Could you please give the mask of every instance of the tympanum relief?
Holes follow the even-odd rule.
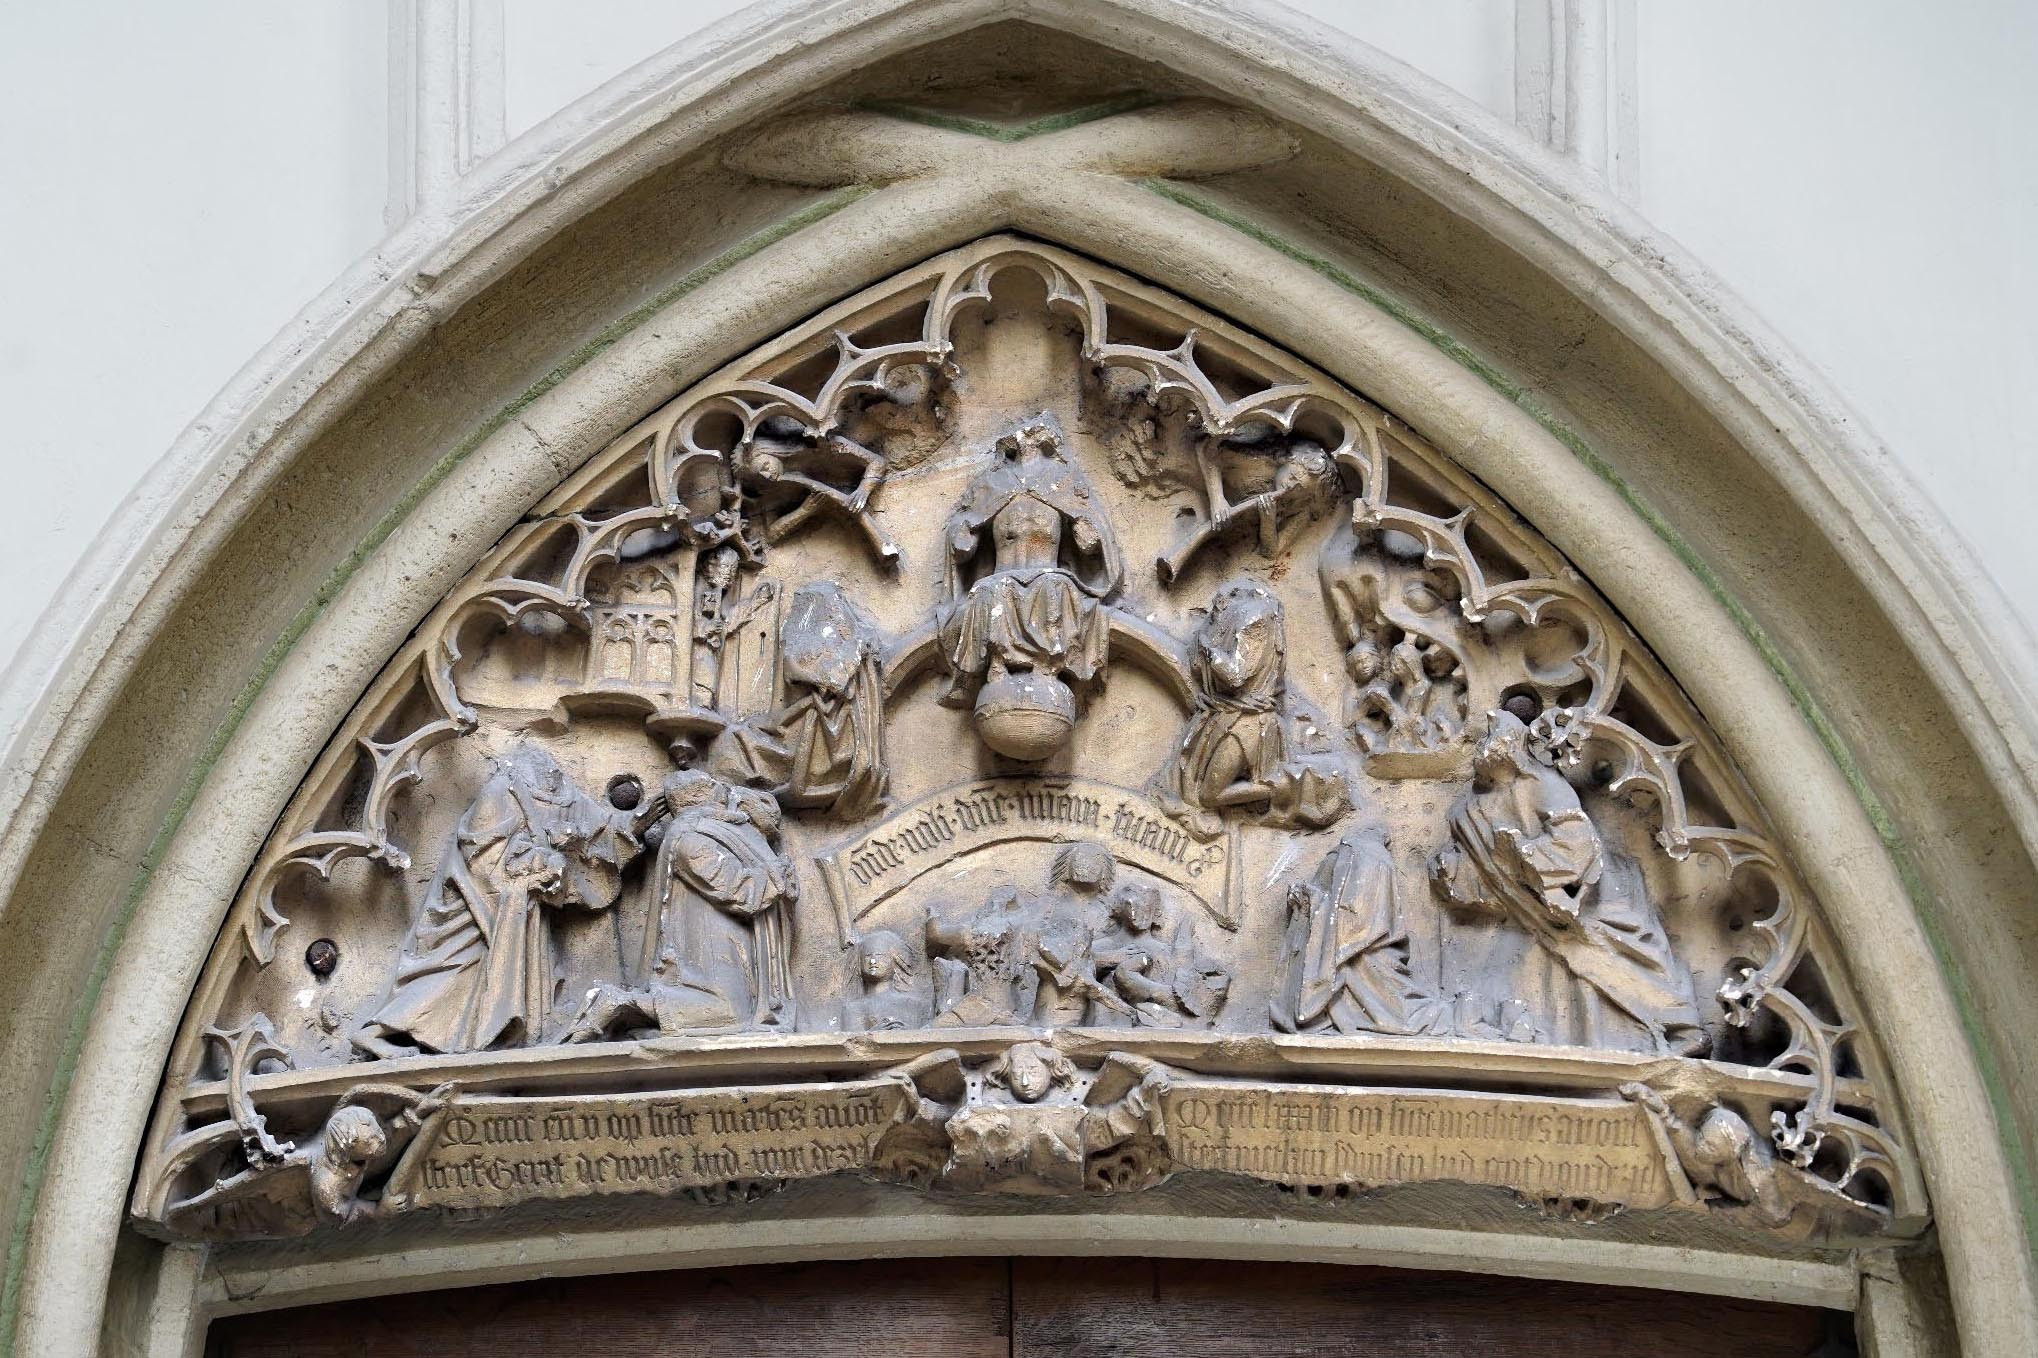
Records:
[[[1314,1192],[1450,1180],[1575,1208],[1710,1212],[1755,1230],[1831,1239],[1920,1229],[1925,1211],[1877,1055],[1813,905],[1700,718],[1599,597],[1504,505],[1390,415],[1189,305],[1060,250],[993,238],[906,272],[698,385],[628,430],[493,550],[389,666],[297,797],[245,887],[180,1038],[134,1204],[147,1228],[187,1238],[303,1234],[395,1212],[604,1196],[745,1198],[791,1180],[851,1172],[938,1193],[1114,1194],[1190,1173],[1241,1175]]]

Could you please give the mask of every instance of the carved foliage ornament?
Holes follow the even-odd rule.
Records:
[[[1829,1238],[1920,1230],[1925,1207],[1878,1058],[1825,929],[1742,782],[1679,691],[1592,590],[1501,503],[1387,413],[1180,301],[1068,253],[1000,237],[951,253],[847,302],[642,419],[497,546],[392,662],[306,783],[249,878],[178,1042],[133,1204],[146,1228],[186,1238],[303,1234],[383,1212],[625,1194],[743,1198],[790,1180],[851,1171],[939,1192],[1123,1193],[1187,1171],[1251,1176],[1318,1194],[1441,1180],[1492,1186],[1573,1210],[1708,1210],[1758,1230]]]

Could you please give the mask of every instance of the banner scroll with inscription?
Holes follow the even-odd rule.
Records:
[[[423,1128],[392,1176],[385,1198],[394,1207],[500,1207],[531,1200],[676,1192],[746,1181],[784,1181],[865,1168],[879,1139],[915,1102],[910,1088],[895,1079],[878,1079],[835,1084],[546,1098],[456,1098]]]

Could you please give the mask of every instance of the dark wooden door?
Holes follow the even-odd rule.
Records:
[[[214,1325],[209,1352],[216,1358],[504,1358],[510,1355],[569,1355],[573,1358],[708,1358],[755,1354],[853,1355],[857,1358],[1064,1358],[1366,1355],[1370,1358],[1555,1358],[1559,1355],[1618,1355],[1622,1358],[1835,1358],[1853,1353],[1846,1316],[1819,1310],[1674,1293],[1461,1274],[1322,1265],[1110,1258],[1020,1258],[820,1263],[608,1275],[409,1295],[233,1318]]]

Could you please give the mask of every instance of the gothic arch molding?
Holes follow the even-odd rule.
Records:
[[[404,629],[514,519],[617,429],[592,426],[590,412],[645,409],[717,362],[852,286],[990,230],[1013,228],[1097,255],[1137,262],[1141,272],[1280,341],[1407,418],[1524,512],[1604,588],[1688,687],[1731,748],[1769,753],[1746,764],[1787,834],[1829,840],[1807,863],[1823,897],[1884,936],[1887,956],[1867,959],[1869,1010],[1885,1026],[1914,1114],[1974,1352],[2023,1316],[2001,1300],[2022,1288],[2022,1261],[1997,1251],[2009,1173],[2002,1150],[1980,1154],[1969,1129],[1992,1118],[1976,1081],[1945,1077],[1968,1062],[1944,997],[1914,982],[1930,970],[1915,917],[1871,823],[1738,621],[1626,502],[1538,423],[1373,304],[1219,217],[1049,156],[956,175],[930,135],[919,164],[872,171],[881,186],[717,272],[520,409],[421,497],[275,667],[156,862],[113,960],[100,1020],[86,1033],[23,1258],[20,1351],[57,1352],[80,1336],[53,1267],[85,1240],[102,1277],[113,1250],[107,1208],[125,1189],[125,1154],[106,1156],[106,1139],[134,1144],[141,1112],[114,1072],[155,1068],[191,971],[231,889],[281,802]],[[239,512],[224,501],[202,515],[122,637],[140,674],[206,653],[191,603],[251,542],[222,541]],[[159,768],[120,741],[118,716],[147,695],[133,689],[73,707],[47,750],[90,771],[93,758],[132,760],[167,803],[198,746],[162,741]],[[927,7],[903,19],[881,6],[834,6],[799,18],[843,35],[801,60],[864,66],[882,43],[901,47],[969,26],[977,6]],[[1367,160],[1450,201],[1446,168],[1459,156],[1533,200],[1506,157],[1475,154],[1476,125],[1444,148],[1390,135],[1379,91],[1402,79],[1374,67]],[[1113,7],[1128,46],[1225,89],[1240,59],[1220,22],[1177,28],[1160,5]],[[15,820],[20,886],[9,931],[68,901],[47,858],[91,821],[82,789],[44,788],[43,860],[26,851],[31,818]],[[308,400],[234,489],[240,495],[288,474],[293,437],[387,396],[326,381],[324,412]],[[1521,247],[1554,275],[1576,265],[1577,246],[1536,248],[1519,199],[1512,220],[1483,220],[1485,232]],[[216,654],[230,691],[260,671],[246,637]],[[116,818],[113,875],[140,858],[151,835]],[[1257,71],[1275,86],[1318,57],[1298,43]],[[504,216],[538,232],[566,217],[564,192],[537,208]],[[2000,774],[1993,787],[2008,800],[2022,790],[1978,736],[1968,763]],[[1952,849],[1921,855],[1923,872],[1946,889],[1962,882]],[[119,688],[121,658],[78,671],[80,690]],[[51,984],[65,985],[78,961],[24,948]],[[628,117],[611,119],[596,162],[613,169]],[[1041,22],[1081,33],[1102,21],[1040,6]],[[1721,420],[1746,413],[1748,393],[1711,393]],[[1949,716],[1913,738],[1919,751],[1956,736]],[[483,250],[466,265],[477,279],[510,263]],[[23,1026],[51,1069],[62,1044]],[[1642,303],[1606,299],[1603,272],[1591,288],[1611,314]],[[1835,683],[1819,690],[1843,709],[1857,696]],[[1908,615],[1906,596],[1884,594],[1883,614]],[[1759,613],[1774,601],[1735,593],[1736,606]],[[1539,190],[1578,191],[1546,172]],[[1817,407],[1803,402],[1797,421],[1817,427]],[[586,190],[590,201],[615,192],[613,180]],[[415,316],[396,316],[389,346]],[[1317,61],[1314,87],[1336,83]],[[1718,579],[1732,569],[1698,554]],[[97,1284],[78,1284],[96,1312]],[[692,99],[716,96],[697,77]]]

